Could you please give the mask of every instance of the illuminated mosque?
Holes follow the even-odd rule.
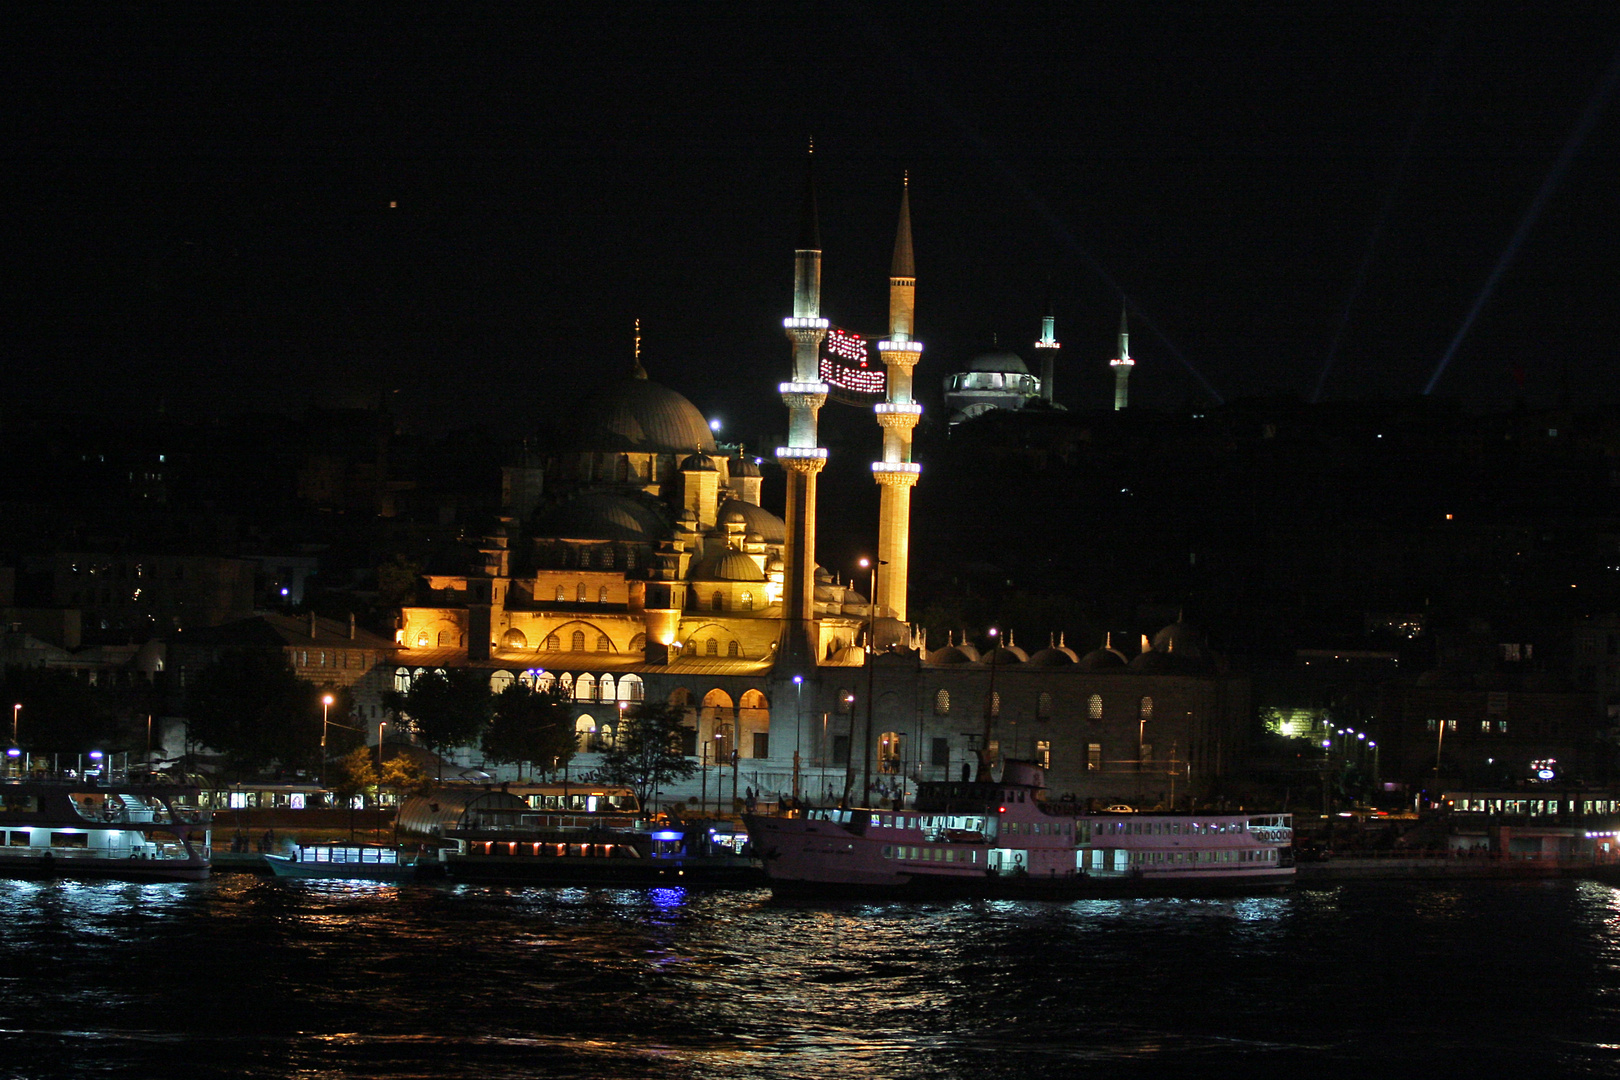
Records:
[[[651,380],[637,353],[626,371],[577,403],[565,443],[542,465],[545,500],[530,514],[512,513],[479,544],[474,564],[425,578],[419,604],[401,609],[394,685],[401,689],[420,671],[465,666],[488,669],[496,692],[514,680],[565,687],[577,704],[575,774],[588,773],[628,707],[645,699],[681,704],[691,717],[686,748],[704,768],[674,799],[751,788],[763,799],[902,798],[919,780],[962,776],[983,753],[1039,759],[1049,767],[1051,789],[1083,799],[1161,804],[1213,789],[1243,730],[1248,708],[1247,680],[1225,674],[1196,629],[1180,623],[1163,630],[1132,657],[1105,641],[1083,655],[1057,637],[1032,652],[994,636],[984,653],[965,641],[929,642],[907,619],[911,494],[922,470],[912,459],[912,435],[923,411],[912,395],[912,375],[924,352],[914,326],[916,280],[907,185],[903,188],[889,280],[889,333],[874,344],[883,369],[868,368],[864,341],[832,325],[820,308],[822,252],[813,175],[808,177],[794,258],[791,314],[783,320],[792,360],[778,391],[789,415],[787,444],[774,450],[787,482],[782,516],[762,505],[760,461],[717,445],[707,420],[684,396]],[[830,398],[870,406],[875,422],[872,479],[879,486],[878,563],[866,597],[815,564],[818,479],[828,455],[817,439],[818,414]],[[1039,347],[1048,359],[1058,351],[1049,313]],[[481,751],[468,747],[456,760],[480,766]],[[1052,364],[1042,364],[1049,397]]]

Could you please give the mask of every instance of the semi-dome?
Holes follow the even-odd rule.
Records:
[[[993,372],[1029,374],[1028,369],[1024,361],[1015,353],[1005,350],[996,350],[976,355],[968,362],[967,370],[978,372]]]
[[[695,580],[707,581],[762,582],[767,578],[754,559],[739,551],[730,550],[706,559],[699,563],[690,576]]]
[[[575,497],[542,512],[536,520],[533,535],[542,538],[631,541],[655,541],[668,535],[669,527],[650,500],[630,495],[590,492]]]
[[[710,427],[696,407],[681,394],[644,378],[625,377],[590,392],[578,403],[571,427],[573,448],[582,451],[624,451],[690,454],[695,448],[701,453],[716,452]]]

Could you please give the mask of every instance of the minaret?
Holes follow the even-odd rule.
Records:
[[[1048,404],[1053,403],[1054,357],[1061,344],[1055,339],[1055,320],[1051,298],[1049,294],[1046,312],[1043,317],[1041,338],[1035,344],[1035,348],[1045,350],[1041,354],[1041,375],[1040,396],[1042,401]]]
[[[1116,411],[1128,408],[1128,380],[1135,361],[1131,358],[1128,348],[1127,310],[1122,307],[1119,337],[1119,356],[1109,362],[1115,373],[1115,396],[1114,407]]]
[[[793,346],[792,378],[778,387],[789,414],[788,446],[776,448],[776,456],[787,475],[783,597],[783,631],[776,661],[799,666],[816,664],[819,650],[813,624],[817,478],[826,461],[827,451],[817,445],[818,414],[830,389],[819,378],[818,355],[830,323],[820,315],[821,247],[814,181],[812,143],[810,149],[800,235],[795,251],[793,316],[784,319],[784,329]]]
[[[874,600],[875,616],[905,621],[907,617],[910,496],[921,469],[912,459],[912,432],[920,418],[921,407],[912,400],[913,369],[920,359],[923,345],[913,337],[915,272],[909,212],[909,176],[905,177],[890,275],[889,336],[876,344],[886,367],[886,400],[874,407],[883,435],[882,460],[872,463],[874,478],[880,486],[880,516],[878,538],[878,565]]]

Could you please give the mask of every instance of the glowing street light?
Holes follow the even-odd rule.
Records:
[[[326,760],[327,732],[329,720],[329,710],[334,701],[333,694],[324,694],[321,700],[323,708],[323,723],[320,744],[320,760],[318,776],[323,787],[324,785],[324,769]]]

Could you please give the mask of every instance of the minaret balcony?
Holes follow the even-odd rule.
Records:
[[[793,317],[786,317],[783,323],[785,330],[827,330],[830,326],[830,321],[825,318]]]
[[[818,395],[824,398],[830,391],[829,384],[820,382],[784,382],[779,385],[779,393],[786,395]]]
[[[1133,358],[1125,357],[1110,360],[1110,366],[1115,367],[1133,367],[1135,362]]]
[[[877,461],[872,463],[871,467],[874,474],[891,474],[915,476],[920,475],[921,468],[920,463],[912,462],[891,462]]]
[[[1054,339],[1052,340],[1043,339],[1035,342],[1034,345],[1035,348],[1049,348],[1054,349],[1061,348],[1061,343]]]
[[[923,342],[911,339],[903,340],[881,339],[876,342],[877,349],[880,353],[892,351],[906,353],[920,353],[924,350]]]
[[[885,402],[874,404],[874,412],[881,416],[888,414],[905,414],[915,416],[920,416],[923,410],[922,405],[915,403]]]
[[[776,447],[775,455],[779,460],[786,459],[814,459],[825,460],[828,455],[827,449],[819,447]]]

